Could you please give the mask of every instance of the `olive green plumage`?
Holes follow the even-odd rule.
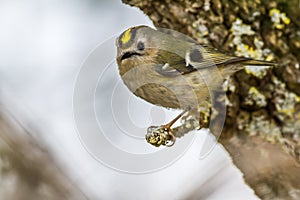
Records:
[[[139,26],[130,28],[125,31],[118,37],[116,42],[117,48],[117,61],[121,77],[128,88],[136,95],[151,103],[165,107],[172,108],[180,108],[195,107],[206,101],[209,96],[209,90],[202,75],[207,76],[213,81],[209,88],[215,88],[219,87],[225,77],[232,74],[238,70],[242,69],[245,65],[266,66],[274,65],[273,63],[246,58],[230,56],[224,54],[211,47],[199,45],[185,35],[164,29],[155,30],[146,26]]]

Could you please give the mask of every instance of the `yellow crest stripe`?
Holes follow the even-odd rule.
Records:
[[[122,43],[125,44],[130,41],[131,37],[131,32],[132,28],[131,28],[127,30],[126,30],[123,35],[121,39]]]

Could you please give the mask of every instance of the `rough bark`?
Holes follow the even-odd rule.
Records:
[[[255,191],[257,195],[263,199],[300,199],[300,82],[300,72],[299,68],[300,56],[300,4],[298,0],[256,0],[252,1],[244,0],[200,0],[196,1],[188,0],[123,0],[124,3],[140,8],[153,22],[155,26],[177,30],[192,37],[200,43],[212,45],[222,51],[232,54],[276,61],[279,65],[271,69],[259,71],[248,68],[237,73],[228,81],[226,91],[229,101],[225,126],[220,141],[230,153],[235,164],[244,174],[245,180]]]

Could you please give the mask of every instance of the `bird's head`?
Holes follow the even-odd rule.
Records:
[[[118,37],[116,41],[117,51],[117,61],[120,73],[122,75],[132,68],[140,66],[154,63],[157,55],[158,55],[157,51],[158,51],[157,45],[158,31],[146,26],[135,26],[137,27],[132,27],[126,30]]]

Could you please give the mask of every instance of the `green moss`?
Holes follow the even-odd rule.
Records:
[[[245,104],[249,106],[264,107],[267,105],[266,97],[261,93],[258,90],[258,89],[252,86],[252,88],[251,86],[248,92],[248,97],[247,95],[244,101]]]
[[[241,117],[242,117],[242,120],[237,121],[240,123],[238,127],[245,132],[251,136],[255,136],[257,135],[262,137],[266,140],[272,143],[278,142],[282,137],[282,135],[280,129],[276,124],[274,121],[269,119],[269,115],[264,111],[263,110],[259,110],[252,113],[250,115],[248,114],[243,113]]]
[[[244,24],[242,20],[238,18],[232,23],[230,30],[233,36],[232,42],[230,44],[231,47],[235,48],[235,52],[236,56],[249,57],[260,60],[266,60],[270,61],[274,59],[274,56],[270,49],[263,49],[264,43],[259,38],[255,37],[253,37],[255,32],[252,29],[250,25],[248,25]],[[242,41],[242,36],[252,36],[250,37],[251,43],[255,44],[252,46],[250,46]]]
[[[286,25],[290,24],[291,20],[287,17],[285,13],[283,13],[279,10],[276,8],[274,8],[269,11],[269,16],[271,17],[271,21],[272,21],[274,26],[276,29],[280,29],[280,30],[285,28],[285,24]]]

